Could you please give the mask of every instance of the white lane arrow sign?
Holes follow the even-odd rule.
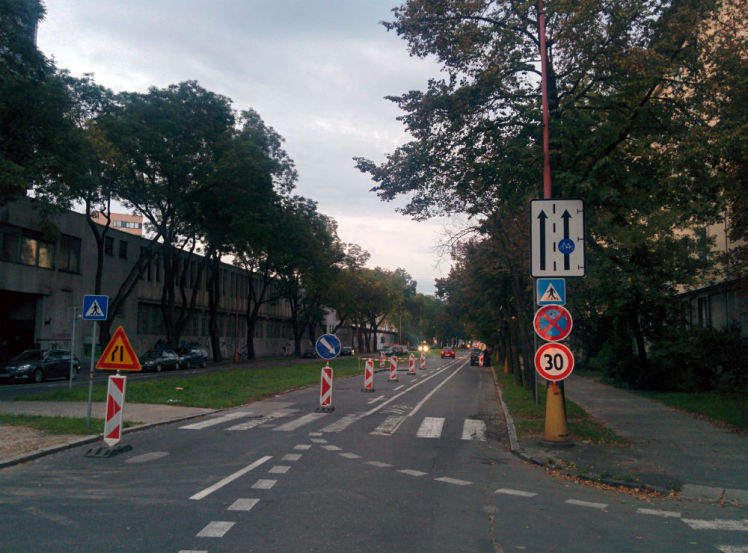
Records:
[[[583,202],[579,200],[531,200],[531,275],[536,278],[545,277],[580,277],[585,275],[584,238],[584,217]]]

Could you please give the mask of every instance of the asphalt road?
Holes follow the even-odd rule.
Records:
[[[554,478],[510,455],[489,369],[470,367],[466,358],[454,360],[430,359],[431,367],[412,376],[399,372],[399,383],[387,383],[388,372],[375,374],[375,393],[362,393],[363,378],[336,380],[333,395],[334,413],[318,412],[319,390],[302,390],[244,407],[126,435],[123,442],[133,450],[111,458],[86,458],[81,447],[0,471],[0,552],[182,552],[494,552],[706,552],[742,553],[748,551],[748,516],[743,508],[669,499],[641,499]]]

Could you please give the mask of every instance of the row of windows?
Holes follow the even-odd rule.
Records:
[[[67,272],[80,273],[81,240],[75,237],[61,234],[55,242],[43,239],[40,234],[28,230],[10,226],[3,226],[0,230],[0,260],[13,263],[17,263],[47,269],[56,269]]]
[[[142,226],[140,222],[124,221],[115,220],[112,224],[115,227],[121,228],[140,229]]]

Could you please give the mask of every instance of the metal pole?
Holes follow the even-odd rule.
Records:
[[[75,349],[75,335],[76,331],[77,307],[73,307],[73,318],[71,339],[70,362],[69,385],[69,389],[72,389],[73,373],[74,369]]]
[[[87,422],[87,426],[90,426],[90,422],[92,409],[92,390],[94,375],[94,362],[96,339],[97,326],[97,322],[95,319],[93,322],[93,328],[91,348],[89,380],[88,401]]]
[[[547,63],[546,40],[545,17],[543,4],[542,0],[538,0],[540,36],[541,70],[542,102],[543,134],[543,155],[544,159],[543,184],[544,198],[549,200],[552,196],[551,189],[551,175],[549,157],[549,111],[547,81]]]

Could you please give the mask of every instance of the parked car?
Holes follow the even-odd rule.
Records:
[[[205,368],[207,365],[208,357],[208,353],[206,349],[198,346],[192,346],[192,347],[180,349],[179,354],[180,367],[187,369],[194,367],[198,367]]]
[[[161,372],[162,370],[169,369],[179,370],[180,366],[180,359],[175,351],[168,349],[161,350],[150,350],[138,357],[143,371],[152,371]]]
[[[304,358],[313,358],[317,357],[317,353],[315,349],[313,348],[307,348],[303,351],[302,356]]]
[[[340,352],[340,356],[349,356],[353,355],[356,351],[351,347],[346,346],[342,347]]]
[[[453,347],[446,347],[441,350],[441,358],[450,357],[454,359],[456,357],[456,353]]]
[[[23,351],[0,368],[0,380],[21,380],[38,383],[50,378],[69,378],[70,372],[71,352],[63,350],[56,350],[46,351],[35,349]],[[80,370],[80,361],[73,355],[73,377],[75,378]]]
[[[482,352],[484,354],[483,361],[484,366],[490,366],[490,354],[489,349],[483,350],[476,348],[472,350],[470,357],[470,364],[475,366],[479,365],[479,357]]]

